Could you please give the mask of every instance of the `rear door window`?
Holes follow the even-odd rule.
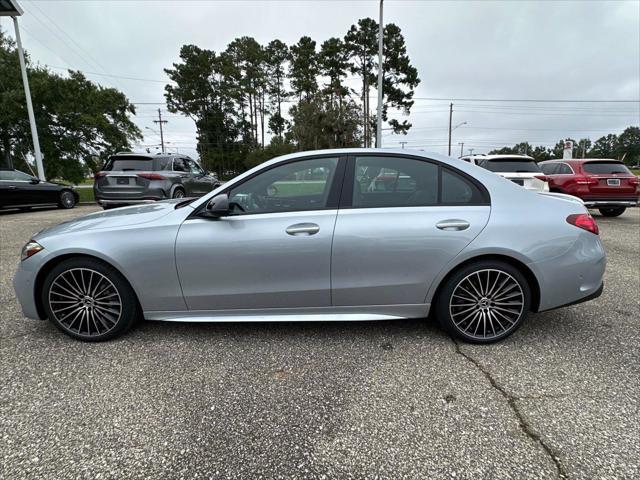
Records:
[[[179,172],[189,172],[189,169],[185,160],[181,158],[175,158],[173,162],[173,170]]]
[[[569,174],[569,175],[574,173],[570,166],[568,164],[562,163],[558,166],[557,174],[561,174],[566,175],[564,174]]]
[[[540,167],[542,171],[545,175],[553,175],[557,173],[558,171],[558,164],[552,163],[554,164],[545,164],[540,166]]]
[[[491,159],[483,160],[480,164],[482,167],[493,172],[516,173],[540,173],[541,170],[537,163],[533,160],[521,159],[510,159]]]
[[[583,166],[584,172],[595,174],[621,174],[619,173],[627,174],[631,173],[623,163],[617,162],[586,162]]]
[[[108,171],[149,171],[153,170],[153,161],[151,158],[141,157],[111,157],[106,163],[103,170]]]
[[[370,157],[357,157],[355,164],[355,173],[352,203],[353,208],[361,208],[412,206],[427,206],[437,204],[438,196],[438,166],[433,163],[406,158],[374,156]]]

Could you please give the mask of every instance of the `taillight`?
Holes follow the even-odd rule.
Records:
[[[595,220],[591,215],[587,213],[581,214],[574,214],[570,215],[565,219],[568,223],[577,227],[585,230],[597,235],[599,234],[599,230],[597,224]]]
[[[547,176],[545,175],[535,175],[534,178],[538,179],[544,182],[548,182],[549,180]]]
[[[104,172],[99,172],[94,175],[94,180],[96,180],[105,176],[106,176],[106,173]]]
[[[594,178],[585,177],[581,177],[576,179],[575,183],[581,185],[596,185],[599,183],[598,179]]]
[[[639,183],[639,181],[637,177],[633,178],[630,178],[629,180],[629,184],[632,185],[637,186]]]
[[[143,178],[150,180],[164,180],[167,178],[159,174],[150,172],[146,172],[144,173],[138,173],[137,176]]]

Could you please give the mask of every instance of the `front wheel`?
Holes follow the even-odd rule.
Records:
[[[481,261],[467,266],[459,270],[447,279],[436,300],[436,313],[441,326],[452,335],[470,343],[492,343],[507,337],[518,329],[527,316],[530,308],[531,297],[529,285],[520,271],[508,263],[499,261]]]
[[[76,203],[75,198],[72,192],[67,190],[61,192],[58,204],[59,208],[70,209],[74,207]]]
[[[117,337],[130,329],[140,316],[140,309],[133,289],[119,272],[107,264],[95,259],[87,258],[74,258],[64,261],[52,269],[45,279],[42,292],[42,303],[48,318],[54,325],[67,334],[77,339],[94,342],[107,340]]]
[[[627,207],[620,207],[616,208],[600,208],[599,210],[602,215],[606,217],[616,217],[621,215],[625,212],[626,208]]]

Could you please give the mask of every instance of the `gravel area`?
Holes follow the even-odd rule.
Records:
[[[510,338],[496,345],[476,346],[454,342],[431,321],[367,322],[357,323],[177,324],[144,322],[122,339],[100,344],[81,343],[61,334],[52,324],[23,318],[11,285],[21,246],[39,229],[96,210],[95,206],[82,206],[69,211],[53,209],[22,213],[0,211],[0,479],[115,478],[269,478],[624,479],[639,478],[640,446],[638,397],[640,372],[640,209],[632,209],[616,219],[596,216],[609,259],[603,296],[591,302],[533,316]]]

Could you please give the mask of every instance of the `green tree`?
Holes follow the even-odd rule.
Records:
[[[290,81],[293,91],[298,97],[299,101],[305,100],[309,101],[313,95],[317,92],[318,88],[317,78],[319,74],[318,59],[316,52],[316,42],[307,36],[303,36],[298,43],[290,47]]]
[[[357,21],[357,25],[352,25],[344,38],[345,47],[351,62],[350,72],[360,78],[361,84],[362,119],[364,146],[367,147],[371,145],[369,94],[370,96],[371,82],[374,77],[375,59],[377,52],[377,45],[378,25],[372,18],[364,18]]]
[[[279,137],[283,136],[286,123],[282,113],[282,103],[287,99],[288,95],[284,83],[287,76],[286,66],[289,56],[289,50],[286,44],[277,39],[270,42],[265,49],[265,61],[267,69],[268,94],[271,100],[271,106],[272,112],[269,121],[269,130],[275,135]]]
[[[78,183],[89,173],[88,164],[95,164],[95,158],[103,160],[109,155],[121,150],[129,150],[132,142],[143,137],[129,116],[135,114],[135,110],[124,94],[113,88],[105,88],[88,80],[80,72],[68,71],[68,78],[55,74],[42,67],[32,67],[27,55],[27,64],[35,116],[47,179],[62,179]],[[25,157],[34,154],[17,56],[14,44],[0,30],[0,157],[8,164],[24,168]]]
[[[588,155],[591,158],[616,158],[616,154],[618,153],[618,139],[617,135],[613,134],[608,134],[608,135],[601,137],[594,142],[593,146]]]
[[[394,24],[387,24],[384,29],[383,92],[383,99],[382,120],[388,123],[394,133],[399,134],[406,134],[412,125],[405,119],[401,122],[396,119],[388,119],[388,108],[397,109],[404,115],[408,116],[414,103],[413,97],[415,89],[420,82],[417,70],[410,62],[406,49],[405,41],[400,28]],[[375,121],[373,127],[375,133]]]
[[[383,121],[388,123],[394,133],[399,134],[406,134],[411,127],[410,123],[405,120],[389,119],[389,109],[399,110],[401,114],[408,115],[414,103],[413,98],[414,92],[420,81],[417,70],[410,62],[406,49],[405,41],[400,28],[394,24],[387,24],[383,30],[383,104],[382,111]],[[377,90],[378,58],[378,24],[371,18],[359,19],[357,26],[353,24],[345,37],[346,49],[351,60],[351,73],[358,76],[362,83],[361,95],[363,107],[362,111],[365,146],[370,146],[375,133],[376,119],[370,115],[370,90]]]
[[[328,78],[328,82],[324,87],[323,92],[329,95],[332,102],[336,99],[339,103],[350,91],[344,86],[343,81],[347,74],[349,66],[348,54],[344,42],[338,38],[333,37],[324,42],[321,46],[318,61],[320,69],[320,73]]]
[[[624,159],[624,162],[629,165],[636,165],[640,164],[640,127],[636,126],[630,126],[623,131],[618,137],[617,152],[617,158]]]
[[[352,101],[346,101],[341,104],[332,101],[326,94],[318,93],[308,100],[304,100],[291,108],[292,125],[288,135],[289,139],[297,145],[298,150],[309,150],[331,148],[356,147],[361,145],[359,123],[358,106]]]

